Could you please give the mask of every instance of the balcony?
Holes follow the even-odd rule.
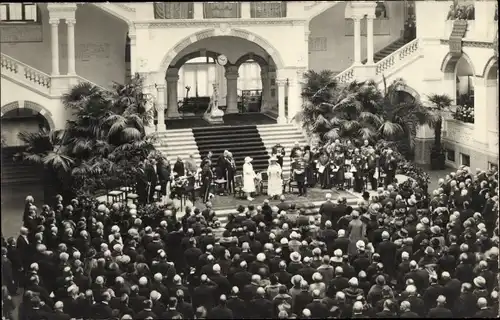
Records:
[[[194,9],[193,2],[161,2],[157,3],[154,3],[154,19],[193,19],[193,15]]]
[[[261,2],[170,2],[157,2],[153,4],[154,8],[154,19],[167,20],[179,19],[183,20],[190,19],[196,20],[209,19],[238,19],[242,18],[249,19],[266,19],[287,18],[287,3],[284,1],[280,2],[276,1],[263,1]]]
[[[251,2],[250,9],[250,14],[251,18],[282,18],[286,17],[286,10],[287,6],[285,1],[280,2],[276,2],[272,1],[273,2]]]
[[[443,132],[443,138],[453,143],[462,144],[470,146],[474,146],[474,124],[468,123],[453,119],[447,119],[445,122],[445,129]]]
[[[203,5],[203,19],[226,18],[241,18],[241,2],[204,2]]]

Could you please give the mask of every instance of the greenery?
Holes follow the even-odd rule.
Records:
[[[456,110],[453,115],[453,118],[460,121],[467,123],[474,123],[474,107],[471,105],[458,105]]]
[[[438,151],[442,151],[442,140],[441,142],[442,134],[442,126],[444,118],[443,113],[449,110],[451,105],[453,101],[449,96],[445,94],[441,95],[437,94],[428,95],[428,99],[431,104],[430,108],[434,113],[435,117],[436,117],[434,125],[434,150]]]
[[[387,86],[384,78],[384,89],[380,90],[374,81],[359,82],[355,81],[345,85],[341,85],[335,80],[332,72],[328,71],[315,72],[311,70],[305,73],[306,84],[302,93],[305,102],[301,111],[296,115],[296,120],[300,121],[308,134],[318,138],[321,145],[327,145],[337,139],[341,140],[353,140],[359,144],[364,140],[369,140],[372,144],[382,139],[395,142],[398,148],[407,158],[411,158],[414,148],[416,134],[419,126],[427,124],[433,126],[435,118],[432,111],[423,106],[419,101],[402,93],[405,83],[403,79],[397,79],[391,85]]]
[[[18,137],[27,145],[26,150],[17,156],[25,161],[43,164],[46,171],[46,185],[52,185],[55,192],[71,197],[77,194],[93,195],[99,190],[109,190],[116,187],[130,184],[133,180],[135,169],[139,161],[145,159],[153,149],[154,137],[146,134],[145,127],[153,123],[153,110],[146,107],[152,98],[143,93],[143,79],[137,74],[125,84],[114,84],[110,91],[87,83],[78,84],[62,97],[62,102],[73,114],[73,120],[68,120],[64,130],[51,131],[43,130],[37,133],[21,132]]]

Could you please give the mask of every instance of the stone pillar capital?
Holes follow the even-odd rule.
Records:
[[[177,68],[169,68],[166,73],[166,77],[164,78],[168,81],[166,82],[177,82],[179,79],[179,73],[178,75],[179,69]]]
[[[375,14],[367,14],[366,16],[367,20],[372,20],[376,19],[376,18]]]
[[[74,26],[76,23],[76,19],[72,18],[67,18],[66,17],[65,22],[68,26]]]
[[[49,24],[54,25],[58,25],[60,23],[60,19],[58,18],[53,18],[49,19]]]
[[[237,74],[239,70],[239,66],[233,65],[227,65],[225,68],[226,72],[225,71],[226,76],[228,74],[234,73],[232,74]]]
[[[356,22],[357,22],[361,21],[364,17],[364,15],[360,14],[354,14],[351,16],[351,20],[352,19]]]
[[[238,72],[230,71],[229,70],[225,72],[225,76],[227,80],[237,80],[239,76],[239,73]]]
[[[287,79],[276,79],[276,83],[279,87],[283,87],[286,86],[286,85],[288,81]]]

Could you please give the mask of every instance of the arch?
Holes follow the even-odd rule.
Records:
[[[461,56],[457,56],[449,52],[448,52],[444,58],[442,62],[440,70],[444,73],[450,73],[455,74],[457,65],[458,65],[458,61],[463,57],[469,64],[472,70],[474,76],[476,74],[474,66],[474,65],[472,61],[468,55],[464,52],[463,51]]]
[[[133,22],[128,18],[118,13],[114,10],[113,10],[108,7],[109,3],[90,3],[93,5],[97,7],[111,15],[123,21],[128,25],[129,29],[130,30],[134,30],[135,32],[135,27]]]
[[[254,60],[255,61],[259,64],[260,67],[267,66],[271,65],[270,64],[268,61],[259,55],[252,52],[245,54],[239,58],[238,59],[234,64],[234,65],[238,67],[245,62],[250,59]]]
[[[498,60],[496,55],[490,58],[485,65],[485,66],[482,73],[482,77],[486,79],[489,75],[491,69],[495,67],[499,68],[498,67]]]
[[[230,28],[227,24],[221,24],[221,28],[216,33],[216,29],[206,29],[186,37],[181,40],[171,49],[167,52],[161,62],[160,69],[161,73],[165,73],[176,56],[179,53],[193,43],[206,38],[221,36],[231,36],[241,38],[247,40],[256,44],[263,48],[271,57],[278,68],[283,68],[284,64],[278,50],[266,40],[254,33],[240,29],[227,29]]]
[[[413,97],[417,102],[420,101],[420,94],[414,89],[406,84],[400,84],[396,89],[396,91],[406,92],[407,93]]]
[[[18,100],[20,101],[15,101],[8,103],[1,107],[0,112],[0,118],[4,116],[8,112],[16,109],[23,108],[29,109],[37,112],[44,117],[47,121],[51,130],[55,130],[55,124],[51,112],[41,105],[35,102],[30,101],[26,101]]]
[[[175,64],[169,66],[169,68],[178,68],[182,67],[185,63],[194,58],[203,57],[212,57],[215,61],[220,54],[220,53],[212,51],[199,50],[185,55],[178,60]]]

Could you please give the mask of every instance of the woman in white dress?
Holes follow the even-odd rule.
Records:
[[[279,197],[282,193],[282,180],[281,176],[282,172],[281,166],[277,162],[277,157],[272,155],[269,161],[270,163],[267,170],[268,180],[268,188],[267,192],[270,197]]]
[[[243,173],[243,190],[246,194],[247,196],[247,200],[252,201],[253,199],[251,196],[252,193],[257,191],[256,190],[255,181],[256,175],[253,169],[251,162],[253,159],[249,157],[244,158]]]

